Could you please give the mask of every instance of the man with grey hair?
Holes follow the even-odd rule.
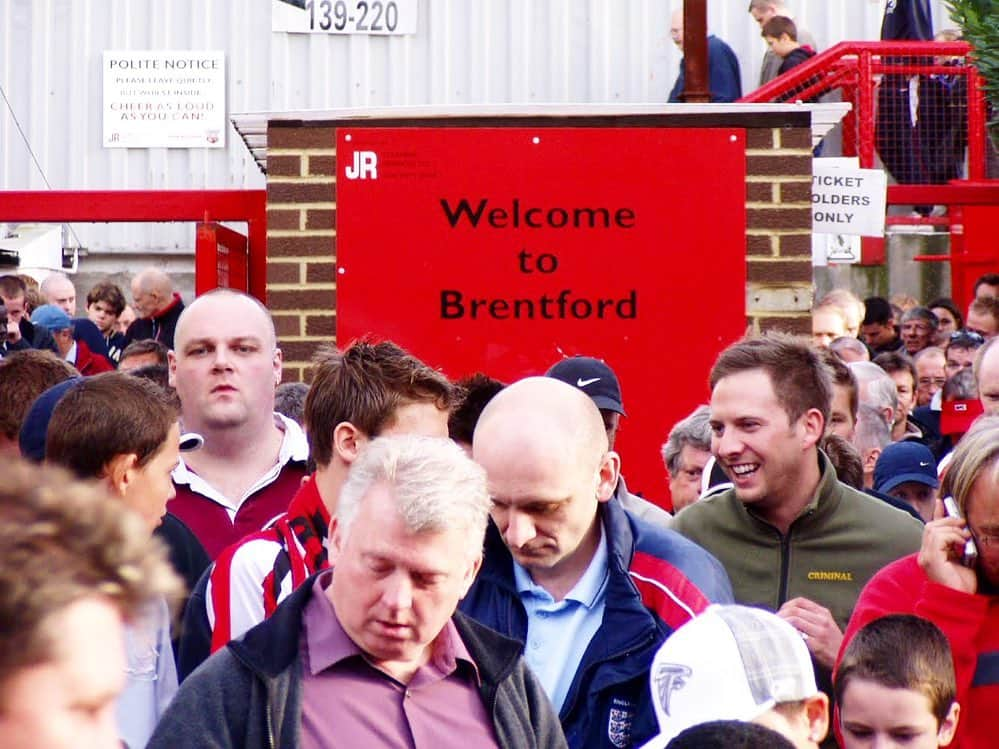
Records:
[[[939,325],[939,321],[932,311],[925,307],[913,307],[905,312],[901,318],[901,337],[906,351],[909,356],[914,356],[919,352],[931,346],[936,336],[936,332]]]
[[[40,284],[39,289],[46,303],[55,305],[64,311],[71,317],[76,317],[76,293],[75,286],[66,274],[58,271],[54,271],[45,277]]]
[[[482,560],[482,545],[490,505],[484,471],[449,440],[414,436],[376,438],[354,463],[340,497],[330,551],[335,564],[308,580],[268,619],[215,655],[185,681],[149,744],[152,749],[180,746],[248,747],[281,746],[434,746],[440,749],[475,747],[565,747],[565,740],[546,695],[521,658],[518,645],[456,612],[456,606],[472,584]]]
[[[866,345],[857,338],[849,336],[841,336],[836,338],[829,344],[829,348],[843,361],[847,363],[851,363],[859,361],[870,361],[870,353]]]
[[[275,392],[275,411],[291,419],[300,425],[304,425],[304,408],[309,389],[309,384],[302,382],[287,382],[279,385]]]
[[[175,292],[172,279],[163,271],[157,268],[147,268],[134,276],[131,282],[131,291],[133,299],[133,307],[138,317],[125,332],[126,346],[134,340],[152,339],[160,341],[170,349],[174,349],[174,338],[179,319],[184,309],[184,304],[179,294]]]
[[[947,362],[944,350],[933,345],[921,350],[912,358],[916,371],[916,406],[931,406],[934,410],[939,410],[941,397],[940,393],[947,378]]]
[[[700,405],[688,416],[674,425],[661,449],[662,457],[668,474],[670,494],[674,511],[677,512],[696,501],[700,497],[702,473],[711,456],[710,408],[705,405]]]
[[[856,431],[853,442],[854,446],[860,454],[863,467],[863,485],[865,489],[873,488],[873,481],[875,465],[883,450],[891,441],[889,428],[884,418],[882,410],[868,403],[861,403],[858,412],[858,417]]]
[[[861,406],[867,405],[876,409],[881,416],[889,432],[895,420],[895,415],[899,408],[897,387],[893,379],[879,366],[871,362],[852,362],[848,366],[858,382],[858,399]]]

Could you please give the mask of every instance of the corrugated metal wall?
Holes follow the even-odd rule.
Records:
[[[681,3],[664,0],[419,0],[418,33],[402,37],[338,36],[272,33],[270,0],[0,0],[0,79],[11,109],[0,100],[0,189],[45,189],[45,183],[13,121],[15,114],[52,189],[175,189],[263,187],[264,180],[231,127],[225,149],[104,149],[101,145],[101,53],[109,49],[222,49],[227,53],[229,112],[271,111],[413,104],[663,102],[677,73],[680,55],[668,37],[670,11]],[[876,39],[884,0],[789,0],[788,6],[823,48],[843,39]],[[194,243],[192,227],[163,225],[73,226],[78,236],[93,252],[186,249]],[[709,29],[730,43],[742,62],[744,89],[753,88],[765,47],[747,10],[748,0],[709,0]],[[948,26],[943,0],[933,0],[936,28]]]

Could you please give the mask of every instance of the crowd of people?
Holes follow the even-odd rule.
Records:
[[[810,32],[796,24],[791,12],[782,0],[751,0],[748,5],[749,14],[760,27],[761,35],[767,46],[759,75],[759,85],[763,86],[815,55],[819,47]],[[712,33],[706,38],[708,69],[707,91],[710,102],[734,102],[742,97],[741,66],[737,55],[727,43]],[[674,11],[671,17],[670,37],[680,51],[684,51],[684,12],[681,8]],[[682,102],[685,89],[685,66],[681,59],[679,73],[668,98],[669,102]]]
[[[967,79],[959,69],[967,62],[963,55],[940,55],[933,58],[884,56],[885,73],[878,73],[876,118],[873,134],[880,163],[898,184],[942,184],[965,177],[968,122]],[[813,58],[820,50],[814,36],[798,22],[784,0],[749,0],[748,11],[767,47],[756,81],[762,88]],[[681,60],[678,75],[668,95],[668,102],[707,101],[720,103],[738,101],[743,97],[742,68],[738,55],[723,39],[709,33],[705,39],[707,71],[697,90],[686,91],[685,59]],[[889,1],[884,6],[880,37],[885,41],[925,41],[952,42],[962,40],[961,29],[945,28],[934,34],[929,0]],[[809,102],[840,100],[846,93],[837,90],[836,76],[816,65],[810,74],[800,72],[769,88],[767,100],[777,102],[794,101]],[[684,10],[676,9],[671,16],[670,37],[679,50],[684,53]],[[945,213],[947,206],[915,205],[913,217]],[[835,155],[835,149],[822,140],[813,150],[814,156]]]
[[[711,398],[673,427],[661,446],[673,512],[628,491],[614,440],[626,413],[621,385],[609,363],[587,356],[567,357],[534,376],[507,384],[481,373],[456,383],[390,341],[362,340],[317,354],[309,383],[282,383],[282,356],[269,310],[245,293],[216,289],[185,306],[166,274],[149,268],[131,282],[133,321],[120,330],[126,294],[108,280],[94,285],[79,318],[72,279],[54,272],[38,288],[26,277],[0,276],[6,339],[0,364],[0,443],[6,471],[0,491],[0,730],[5,746],[502,746],[506,747],[871,746],[887,737],[914,746],[989,747],[989,713],[999,702],[999,371],[999,274],[982,275],[966,311],[948,299],[868,298],[837,288],[815,303],[811,340],[776,334],[745,338],[720,352],[709,375]]]

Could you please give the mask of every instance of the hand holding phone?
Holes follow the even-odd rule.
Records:
[[[966,567],[974,568],[977,562],[978,552],[974,540],[969,538],[965,543],[961,560],[961,564]],[[948,496],[943,499],[944,506],[947,516],[954,518],[963,518],[955,501],[952,496]]]

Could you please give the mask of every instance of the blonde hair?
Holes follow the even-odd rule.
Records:
[[[962,512],[966,516],[968,498],[977,479],[990,471],[994,480],[999,480],[999,416],[985,416],[979,418],[961,439],[953,453],[953,458],[944,477],[941,489],[941,496],[953,496]]]
[[[107,496],[97,484],[80,482],[60,468],[48,467],[43,471],[16,458],[5,465],[4,479],[0,484],[0,688],[20,669],[48,661],[53,651],[49,628],[44,625],[50,617],[76,601],[97,595],[112,603],[129,620],[151,602],[164,596],[170,604],[178,603],[182,594],[182,584],[167,560],[166,547],[152,538],[141,518]]]

